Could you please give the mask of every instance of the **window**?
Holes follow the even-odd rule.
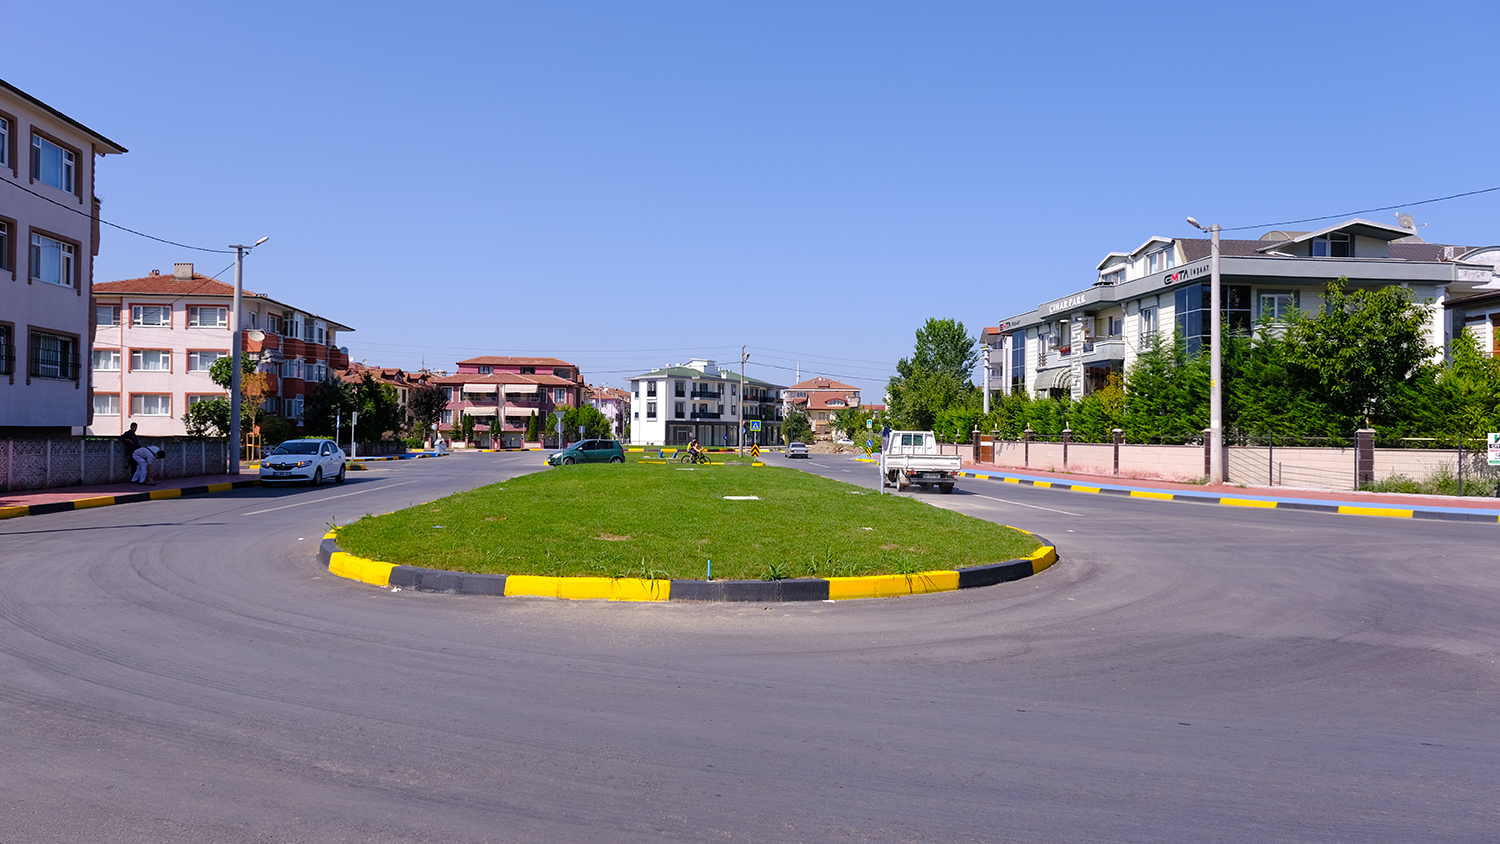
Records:
[[[446,409],[441,412],[441,424],[448,425],[452,425],[452,411]]]
[[[520,374],[535,374],[535,366],[521,366],[520,369]]]
[[[1155,252],[1147,255],[1146,259],[1147,265],[1146,271],[1148,274],[1157,272],[1160,268],[1160,252]]]
[[[276,315],[268,314],[266,319],[267,323],[267,332],[274,335],[281,335],[281,329],[280,318]]]
[[[254,329],[258,329],[258,312],[253,311],[249,313],[249,328]]]
[[[1057,339],[1059,354],[1069,354],[1071,351],[1072,327],[1071,321],[1065,321],[1059,324],[1059,329],[1056,335]]]
[[[326,343],[326,329],[322,326],[316,326],[316,342],[320,344]]]
[[[171,416],[171,396],[167,394],[132,394],[131,399],[131,416]]]
[[[1104,285],[1117,285],[1123,283],[1125,274],[1123,269],[1117,269],[1101,276],[1099,284]]]
[[[1331,233],[1325,236],[1315,238],[1312,243],[1312,255],[1316,257],[1352,257],[1352,242],[1350,236],[1344,233]]]
[[[95,348],[92,354],[92,369],[97,372],[120,371],[121,358],[119,349],[101,349]]]
[[[674,395],[676,397],[685,397],[685,382],[681,381],[676,381]]]
[[[11,261],[11,243],[10,224],[6,221],[0,220],[0,270],[12,270]]]
[[[31,178],[70,193],[75,193],[75,156],[73,152],[63,148],[37,135],[32,135]]]
[[[118,394],[96,393],[93,396],[93,413],[95,417],[106,416],[120,416],[120,398]]]
[[[119,305],[100,305],[96,307],[96,325],[101,326],[116,326],[120,325],[121,309]]]
[[[131,371],[170,371],[170,364],[171,352],[167,350],[131,350]]]
[[[0,374],[14,374],[14,349],[11,325],[0,325]]]
[[[303,418],[303,413],[304,401],[303,396],[299,395],[291,401],[291,417],[300,423]]]
[[[453,399],[453,388],[446,386],[441,388],[443,391],[446,400],[451,402]]]
[[[1178,333],[1185,339],[1187,354],[1195,354],[1201,349],[1211,330],[1211,287],[1207,284],[1194,284],[1175,290],[1176,320]],[[1229,332],[1249,333],[1251,326],[1251,302],[1250,287],[1242,285],[1222,285],[1221,317],[1228,325]]]
[[[1140,341],[1143,346],[1148,343],[1156,334],[1158,326],[1158,312],[1156,308],[1143,308],[1140,312]]]
[[[651,401],[646,403],[646,411],[648,420],[657,418],[657,402]]]
[[[228,328],[227,307],[190,306],[188,310],[189,314],[189,326],[197,328]]]
[[[69,287],[74,286],[75,276],[74,246],[43,235],[33,233],[31,237],[30,260],[30,278],[35,281],[40,281]]]
[[[1111,316],[1107,318],[1107,336],[1111,338],[1117,338],[1123,335],[1123,316]]]
[[[148,326],[171,326],[171,305],[132,305],[132,324]]]
[[[680,419],[685,418],[685,402],[674,402],[674,417]]]
[[[190,394],[186,396],[187,407],[190,408],[199,402],[226,398],[222,395],[210,394]]]
[[[1259,297],[1261,317],[1279,321],[1286,321],[1297,304],[1297,295],[1293,292],[1262,292]]]
[[[288,378],[300,379],[304,379],[305,374],[304,369],[304,363],[300,360],[295,360],[284,363],[284,376]]]
[[[557,388],[553,390],[553,402],[559,404],[566,402],[567,398],[567,391],[563,388]]]
[[[0,166],[9,166],[9,156],[11,129],[10,121],[6,118],[0,116]]]
[[[568,367],[554,367],[553,372],[554,376],[565,379],[572,380],[572,370]]]
[[[647,381],[647,397],[657,397],[657,381]]]
[[[214,362],[228,356],[226,352],[216,351],[188,351],[188,372],[209,372]]]
[[[78,341],[74,338],[32,330],[30,334],[29,365],[28,369],[30,377],[57,379],[77,380],[79,376]]]
[[[1026,348],[1024,335],[1019,337],[1011,335],[1011,344],[1010,393],[1017,394],[1026,392],[1025,385]]]
[[[484,375],[493,374],[493,366],[489,365],[479,365],[477,368],[478,374]]]

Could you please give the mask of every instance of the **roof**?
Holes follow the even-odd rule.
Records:
[[[433,379],[429,383],[447,386],[454,386],[472,384],[504,384],[508,385],[525,384],[540,386],[577,386],[576,382],[550,374],[525,374],[510,372],[487,374],[462,373]]]
[[[736,382],[741,381],[741,376],[737,373],[732,373],[728,370],[720,369],[717,375],[709,375],[700,370],[683,366],[670,366],[633,376],[627,379],[632,381],[648,378],[682,378],[715,379]],[[758,386],[784,389],[778,385],[746,375],[743,379],[747,384],[754,384]]]
[[[0,78],[0,88],[33,105],[72,127],[82,132],[100,145],[106,148],[97,150],[101,154],[122,154],[128,152],[127,149],[65,114]]]
[[[826,391],[856,391],[860,388],[823,377],[818,377],[791,385],[785,389],[793,390]]]
[[[1241,240],[1220,239],[1220,256],[1253,256],[1259,254],[1261,249],[1268,245],[1262,240]],[[1208,238],[1189,238],[1178,240],[1183,249],[1184,264],[1210,257],[1212,240]]]
[[[190,279],[182,279],[173,274],[161,274],[154,272],[146,277],[94,283],[91,291],[96,294],[153,295],[183,298],[191,296],[233,298],[233,285],[194,272]],[[242,298],[269,302],[278,306],[308,313],[338,330],[351,331],[355,329],[301,308],[297,308],[263,294],[242,289]]]
[[[576,367],[570,362],[551,357],[488,356],[482,356],[458,361],[459,365],[493,366],[500,365],[531,365]]]
[[[837,394],[830,395],[813,395],[807,402],[807,408],[817,410],[837,409],[832,403],[837,402],[837,408],[858,407],[857,403],[852,403],[848,396]]]
[[[1299,235],[1286,240],[1261,245],[1257,251],[1266,252],[1276,250],[1289,244],[1302,242],[1336,232],[1346,233],[1350,235],[1392,241],[1408,237],[1414,233],[1408,229],[1356,218],[1329,227]]]
[[[1444,303],[1446,308],[1452,308],[1493,303],[1500,303],[1500,290],[1483,290],[1472,295],[1450,298]]]

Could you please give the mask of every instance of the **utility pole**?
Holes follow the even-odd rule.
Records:
[[[232,307],[230,318],[231,338],[231,378],[230,393],[231,410],[228,472],[232,475],[239,475],[242,445],[241,418],[241,384],[242,328],[241,324],[243,279],[243,260],[245,253],[267,241],[269,237],[263,237],[250,247],[242,245],[230,245],[236,255]]]
[[[744,419],[744,408],[747,397],[745,387],[745,364],[749,356],[746,352],[746,348],[743,344],[740,363],[741,372],[740,385],[739,420],[740,430],[737,438],[738,444],[738,454],[743,457],[744,451],[745,426]]]
[[[1223,482],[1223,444],[1221,367],[1222,351],[1221,338],[1222,298],[1220,264],[1221,253],[1220,238],[1221,227],[1218,223],[1205,227],[1190,216],[1187,220],[1191,225],[1211,233],[1210,286],[1210,433],[1209,438],[1210,460],[1209,483],[1217,485]]]

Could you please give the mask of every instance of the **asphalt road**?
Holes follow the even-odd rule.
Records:
[[[0,530],[0,842],[694,841],[1379,842],[1493,841],[1500,837],[1499,528],[1095,497],[971,480],[932,503],[1035,530],[1058,544],[1063,561],[1038,577],[996,587],[891,600],[782,605],[619,604],[396,593],[330,577],[313,556],[325,526],[538,469],[539,455],[524,453],[383,464],[339,487],[244,492],[9,520]],[[873,486],[873,467],[822,455],[797,467]]]

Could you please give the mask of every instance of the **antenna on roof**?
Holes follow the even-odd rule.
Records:
[[[1399,226],[1402,228],[1415,231],[1416,227],[1412,215],[1405,213],[1398,213],[1396,216]]]

